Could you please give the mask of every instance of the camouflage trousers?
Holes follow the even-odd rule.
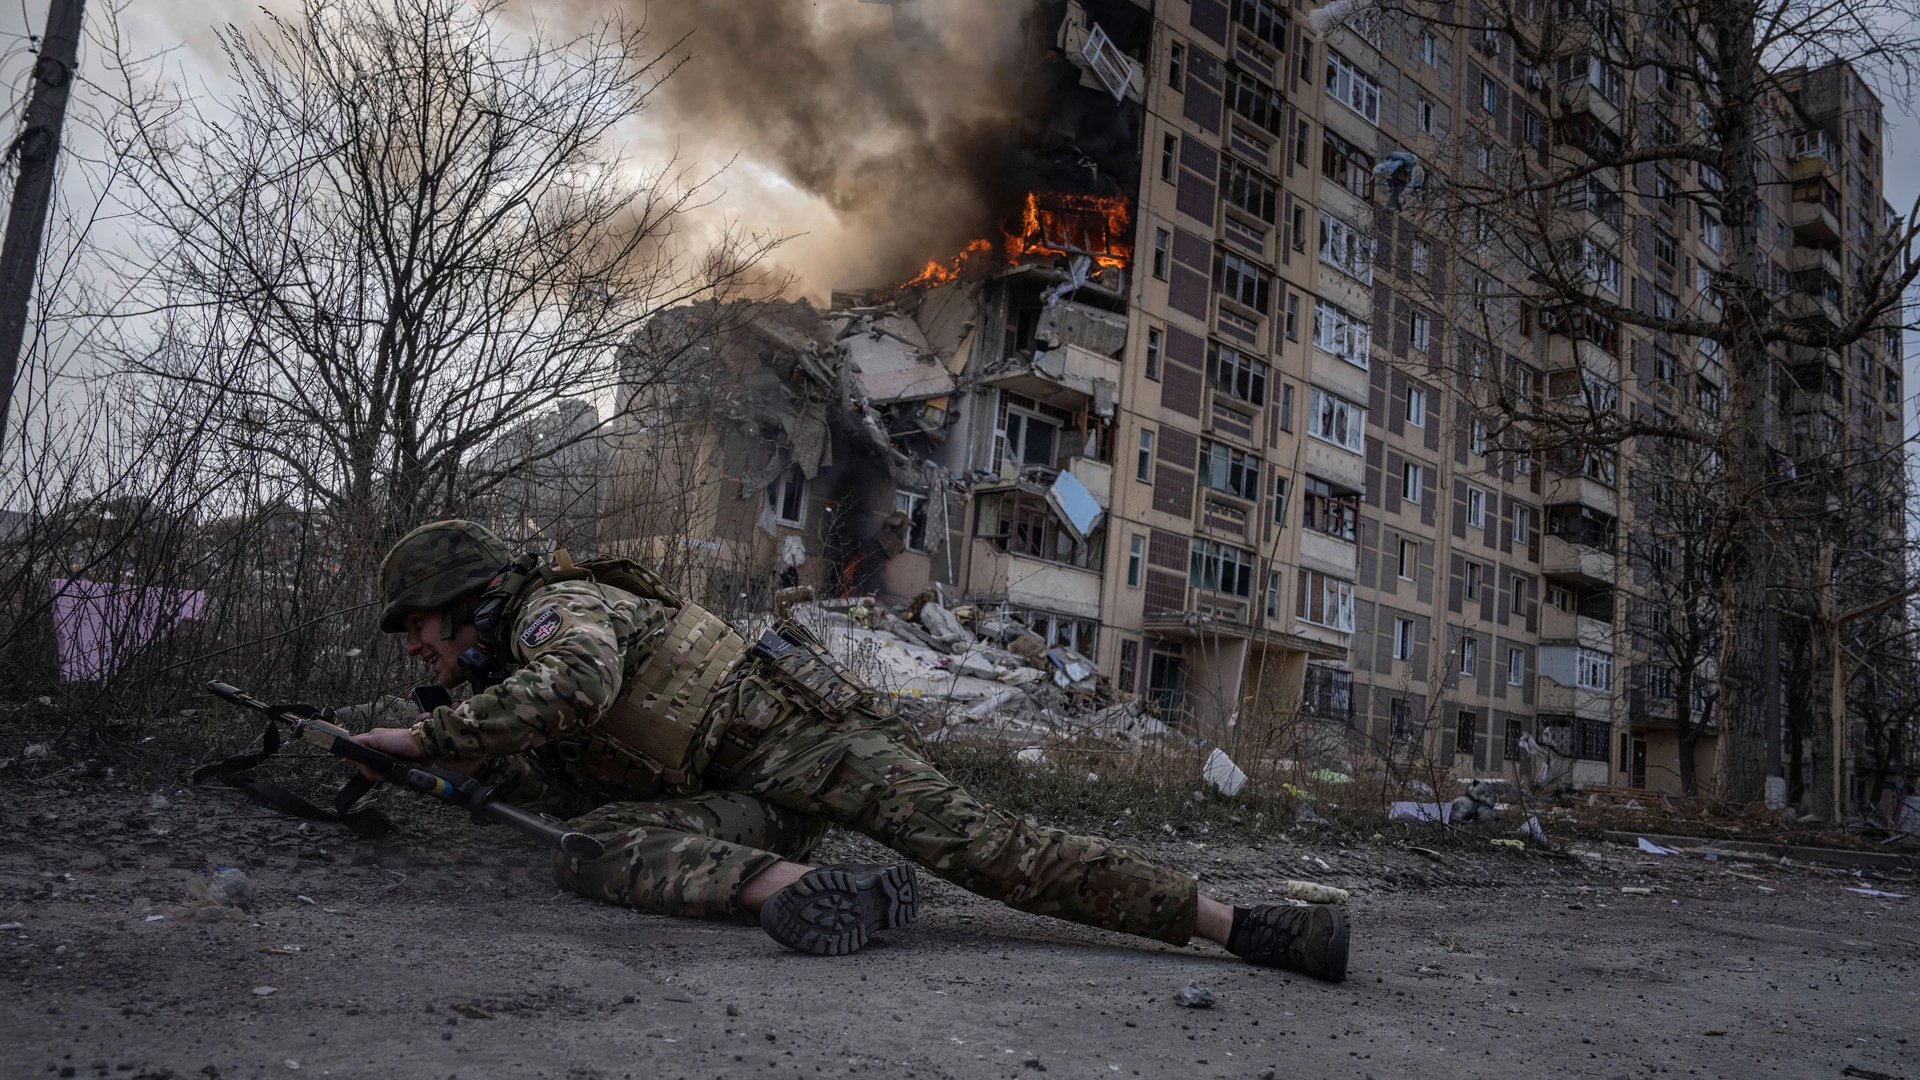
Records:
[[[1036,824],[978,801],[920,756],[913,730],[898,716],[861,707],[830,720],[750,681],[729,689],[717,705],[724,722],[776,713],[749,755],[711,790],[687,798],[605,804],[570,823],[607,844],[603,857],[585,862],[555,853],[555,880],[583,896],[666,915],[745,919],[740,893],[747,882],[782,860],[805,861],[830,822],[861,832],[950,882],[1020,910],[1182,945],[1192,936],[1197,912],[1197,880],[1191,876],[1156,864],[1126,847]]]

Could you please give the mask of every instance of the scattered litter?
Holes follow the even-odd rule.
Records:
[[[1208,1008],[1213,1006],[1216,1002],[1215,994],[1209,989],[1191,983],[1186,987],[1181,989],[1175,996],[1176,1004],[1189,1008]]]
[[[150,809],[157,810],[165,809],[171,804],[165,795],[159,792],[154,792],[150,798],[149,803]]]
[[[300,1063],[295,1059],[286,1059],[284,1062],[285,1067],[291,1070],[298,1070],[300,1067]]]
[[[1653,843],[1641,836],[1638,840],[1638,849],[1647,853],[1659,855],[1675,855],[1680,854],[1679,850],[1661,846]]]
[[[277,987],[263,985],[254,987],[251,992],[254,996],[261,997],[267,997],[277,993]]]
[[[50,745],[46,743],[37,743],[26,746],[22,752],[21,760],[26,761],[44,760],[50,756]]]
[[[166,919],[166,916],[161,914],[152,914],[145,917],[144,921],[149,923],[159,921]]]
[[[17,930],[25,928],[25,924],[21,922],[16,921],[3,924],[0,924],[0,931]]]
[[[491,1020],[495,1018],[493,1013],[475,1003],[457,1003],[450,1006],[451,1010],[471,1019],[480,1020]]]
[[[1326,826],[1330,824],[1325,818],[1318,814],[1308,805],[1304,803],[1299,803],[1295,805],[1294,818],[1296,824],[1322,826]]]
[[[278,955],[289,955],[296,954],[302,951],[302,946],[289,944],[277,946],[259,946],[259,952]]]
[[[1211,751],[1203,767],[1203,778],[1223,795],[1231,797],[1240,793],[1247,781],[1247,775],[1220,749],[1216,747]]]
[[[1030,764],[1039,764],[1045,760],[1045,754],[1043,748],[1036,746],[1030,746],[1020,750],[1014,755],[1017,761]]]
[[[1909,894],[1897,893],[1868,888],[1847,887],[1846,891],[1863,896],[1894,899],[1909,899]]]
[[[1516,851],[1525,852],[1525,844],[1520,840],[1504,838],[1497,838],[1490,840],[1490,844],[1498,847],[1509,848]]]
[[[1439,852],[1423,847],[1410,846],[1407,850],[1414,852],[1436,861],[1444,861],[1444,857]]]
[[[1405,801],[1397,801],[1390,804],[1389,811],[1389,820],[1407,820],[1419,822],[1437,821],[1447,823],[1451,814],[1451,805],[1427,802]]]
[[[1654,890],[1649,887],[1629,887],[1620,887],[1621,894],[1631,895],[1648,896],[1653,894]]]
[[[1353,782],[1353,777],[1347,774],[1330,769],[1322,768],[1310,774],[1313,779],[1332,784],[1345,784]]]
[[[1525,823],[1516,830],[1529,838],[1542,845],[1546,845],[1548,841],[1544,830],[1540,824],[1537,816],[1530,816]]]
[[[1771,894],[1776,892],[1777,890],[1771,887],[1763,885],[1757,887],[1757,889],[1762,892]]]

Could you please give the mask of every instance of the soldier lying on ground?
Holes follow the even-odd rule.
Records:
[[[921,757],[912,728],[794,623],[782,623],[751,646],[720,617],[672,595],[649,571],[618,559],[573,565],[564,553],[516,559],[500,539],[479,524],[455,520],[424,525],[400,540],[382,565],[383,631],[406,634],[406,652],[428,664],[443,687],[475,683],[469,700],[425,714],[410,728],[378,728],[356,738],[382,750],[472,772],[514,804],[559,815],[606,843],[605,856],[587,862],[554,853],[555,878],[579,894],[664,915],[757,920],[782,945],[813,954],[840,955],[863,946],[873,931],[905,927],[917,914],[918,896],[912,865],[811,867],[805,861],[831,822],[857,830],[967,890],[1021,910],[1181,945],[1197,934],[1254,963],[1340,981],[1348,963],[1348,921],[1340,904],[1233,907],[1199,894],[1195,877],[1155,864],[1130,848],[1036,824],[980,803]]]

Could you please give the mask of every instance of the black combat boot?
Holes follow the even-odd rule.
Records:
[[[815,955],[839,956],[862,949],[874,931],[905,928],[917,917],[918,892],[914,866],[905,863],[892,865],[838,864],[812,870],[765,902],[759,913],[761,926],[773,939],[792,949]]]
[[[1236,906],[1228,943],[1228,951],[1252,963],[1296,971],[1337,983],[1345,978],[1348,960],[1349,936],[1348,914],[1344,905],[1332,904],[1291,905],[1281,904],[1245,908]]]

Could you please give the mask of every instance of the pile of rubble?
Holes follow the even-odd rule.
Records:
[[[1114,691],[1091,660],[1066,646],[1052,645],[1012,617],[968,603],[947,608],[937,590],[929,590],[895,610],[871,596],[815,601],[805,587],[783,592],[780,606],[811,631],[862,680],[893,699],[936,739],[970,724],[979,732],[1023,743],[1044,734],[1087,735],[1126,739],[1157,738],[1172,730],[1149,713],[1135,696]]]

